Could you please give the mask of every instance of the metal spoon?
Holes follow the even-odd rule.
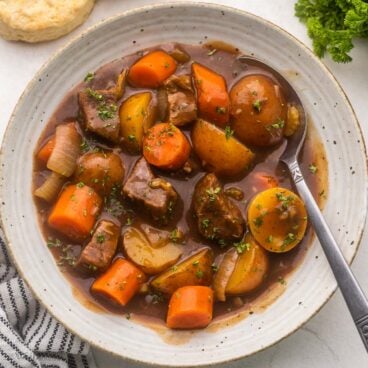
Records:
[[[309,219],[313,227],[328,260],[341,291],[366,349],[368,352],[368,301],[348,265],[328,226],[319,209],[304,179],[298,163],[298,156],[305,139],[307,130],[307,122],[304,109],[301,101],[291,86],[282,75],[257,59],[241,55],[238,59],[242,64],[255,66],[260,66],[264,70],[269,71],[287,91],[291,91],[292,97],[295,103],[299,106],[300,118],[300,125],[296,133],[289,138],[285,150],[281,156],[280,161],[287,165],[296,188],[299,194],[304,201],[307,209]]]

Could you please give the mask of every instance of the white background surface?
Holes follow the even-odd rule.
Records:
[[[297,332],[276,345],[256,355],[240,361],[228,364],[230,368],[250,367],[255,368],[330,368],[359,368],[368,367],[368,357],[366,353],[339,291],[338,291],[327,304],[322,311]],[[157,3],[159,1],[145,0],[99,0],[93,12],[87,22],[69,35],[57,41],[34,45],[7,42],[0,39],[0,138],[1,138],[13,108],[26,85],[44,62],[59,48],[86,28],[105,18],[135,7]],[[323,60],[341,84],[355,109],[366,139],[368,138],[368,42],[356,41],[352,55],[355,61],[346,65],[334,63],[328,59]],[[236,7],[266,18],[284,28],[310,47],[310,41],[307,36],[305,27],[294,15],[294,0],[208,0],[206,1]],[[352,267],[364,290],[368,295],[368,236],[366,232]],[[96,360],[101,368],[134,368],[125,362],[109,356],[101,352],[95,351]],[[356,192],[357,196],[366,194]]]

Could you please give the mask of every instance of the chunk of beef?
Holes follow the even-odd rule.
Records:
[[[119,141],[120,120],[118,114],[116,100],[116,94],[114,90],[93,90],[87,87],[87,89],[80,91],[78,97],[80,110],[84,119],[86,130],[90,131],[102,137],[115,143]]]
[[[137,161],[129,177],[123,187],[123,193],[126,197],[143,206],[155,220],[159,220],[165,222],[169,219],[176,203],[178,195],[170,183],[163,179],[155,177],[147,161],[143,157]]]
[[[181,126],[194,121],[197,117],[197,106],[193,88],[191,83],[191,79],[189,75],[181,75],[179,76],[173,75],[165,81],[164,85],[167,95],[168,106],[167,107],[168,121],[177,126]]]
[[[120,233],[120,227],[111,221],[101,220],[98,224],[89,243],[83,249],[78,260],[77,265],[78,266],[89,269],[93,271],[106,269],[110,264],[113,257],[116,251]]]
[[[239,239],[243,236],[245,224],[239,208],[225,195],[221,184],[216,176],[211,173],[200,179],[195,188],[193,196],[193,209],[197,220],[199,232],[206,238],[223,242],[235,241]]]

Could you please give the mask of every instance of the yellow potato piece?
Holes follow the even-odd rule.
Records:
[[[293,135],[298,129],[300,125],[300,116],[299,111],[297,107],[292,105],[288,105],[286,124],[284,130],[284,136],[288,137]]]
[[[281,187],[276,187],[264,191],[257,194],[252,200],[248,208],[248,224],[251,232],[257,242],[265,249],[272,252],[287,252],[293,248],[303,239],[307,224],[307,213],[303,202],[296,194],[289,190]]]
[[[268,256],[265,250],[257,244],[252,235],[248,234],[244,240],[247,246],[243,253],[239,254],[235,267],[228,281],[225,291],[227,295],[240,295],[252,291],[262,284],[268,270],[269,264]]]
[[[120,107],[119,113],[120,121],[121,135],[123,139],[124,146],[132,153],[138,153],[142,151],[143,134],[153,125],[155,118],[155,106],[153,105],[152,94],[149,92],[141,92],[143,93],[134,94],[124,101]]]
[[[151,285],[157,290],[166,294],[172,294],[180,287],[192,285],[209,285],[212,280],[212,272],[213,254],[211,248],[204,248],[197,253],[191,256],[182,262],[172,267],[168,270],[151,281]]]
[[[210,123],[199,118],[194,125],[191,136],[193,147],[196,153],[202,161],[207,169],[219,175],[230,176],[234,176],[246,170],[252,162],[254,158],[253,152],[232,136],[233,133],[229,126],[226,131],[225,131]]]
[[[131,227],[124,233],[123,242],[123,247],[127,257],[147,274],[153,275],[161,272],[176,263],[182,254],[182,250],[179,245],[169,242],[158,248],[152,247],[148,239],[142,232],[135,228]]]

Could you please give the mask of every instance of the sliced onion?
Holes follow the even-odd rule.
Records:
[[[55,146],[53,150],[47,163],[47,168],[57,173],[66,177],[71,176],[74,172],[77,164],[77,160],[80,154],[81,137],[76,128],[75,123],[70,123],[66,124],[60,125],[56,128],[55,139]]]
[[[41,186],[35,190],[34,195],[38,197],[43,199],[48,202],[52,202],[58,195],[62,187],[65,182],[65,177],[54,172],[52,172]]]
[[[123,95],[125,91],[126,79],[128,71],[127,69],[123,69],[119,76],[118,76],[115,88],[115,92],[117,100],[119,100]]]
[[[237,250],[232,246],[225,254],[214,277],[213,283],[214,293],[217,300],[222,301],[226,301],[226,297],[225,293],[228,282],[235,268],[236,263],[238,258]]]

